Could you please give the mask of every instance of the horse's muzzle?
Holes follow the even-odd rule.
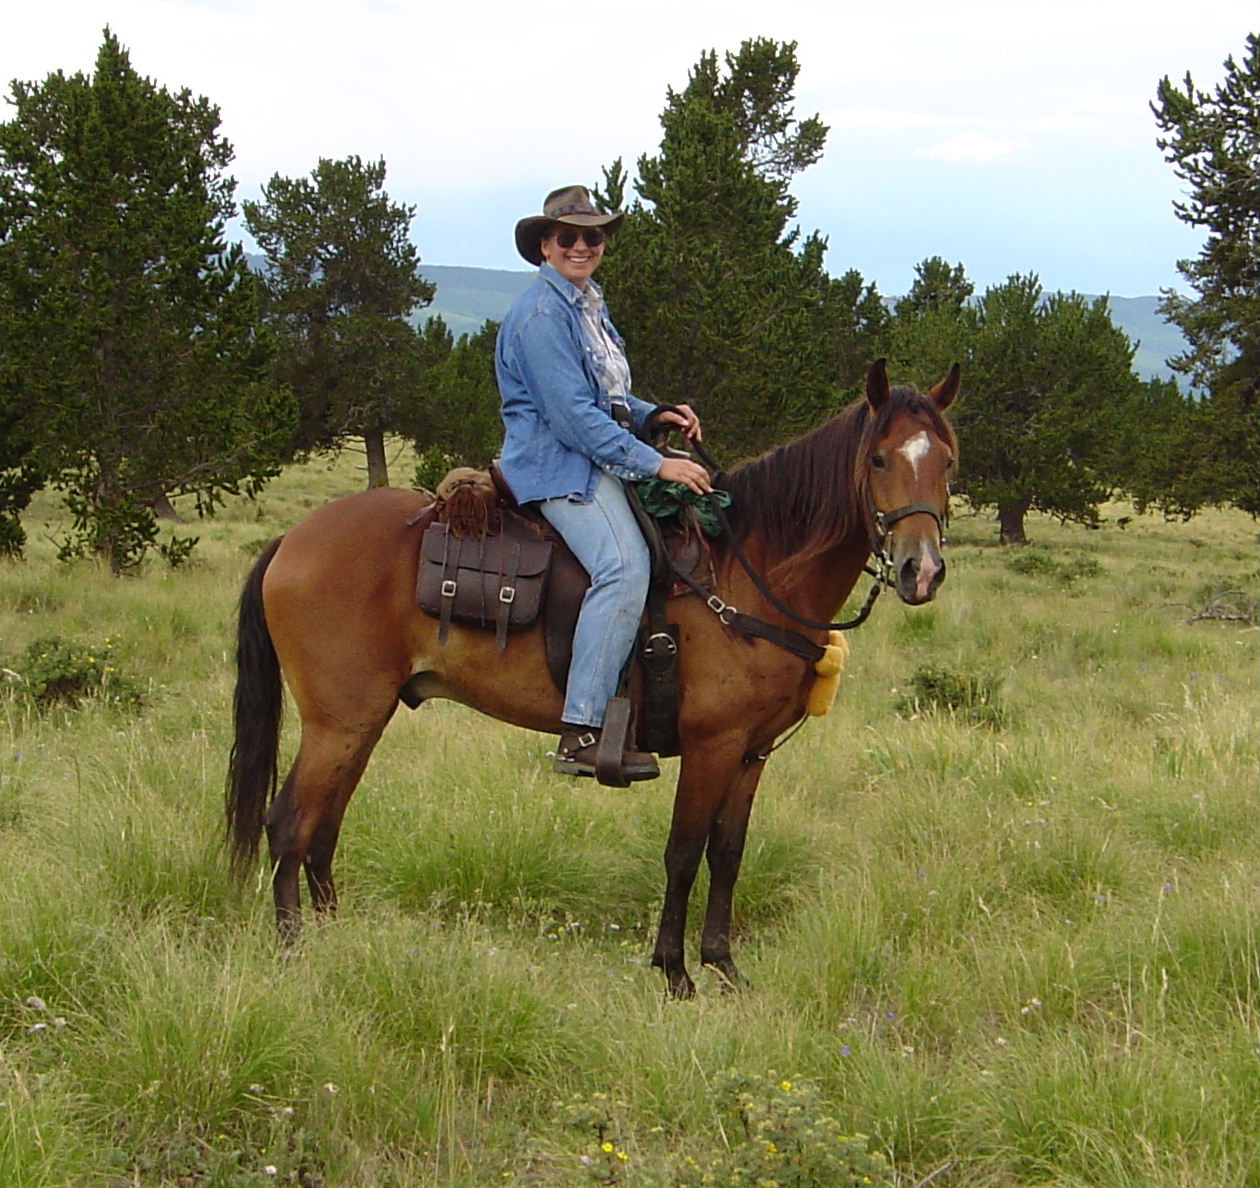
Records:
[[[902,601],[910,605],[920,605],[932,600],[946,573],[946,563],[936,548],[925,542],[919,554],[909,556],[896,565],[896,590]]]

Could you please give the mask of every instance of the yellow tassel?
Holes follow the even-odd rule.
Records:
[[[842,669],[849,653],[849,646],[842,632],[831,631],[824,655],[815,663],[814,668],[817,675],[808,695],[806,705],[806,714],[812,716],[821,716],[828,712],[834,701]]]

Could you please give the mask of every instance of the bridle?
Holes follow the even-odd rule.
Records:
[[[875,507],[868,483],[865,489],[865,498],[871,530],[871,553],[876,567],[864,566],[864,570],[885,586],[895,586],[895,576],[893,563],[889,550],[892,527],[901,520],[913,514],[927,514],[936,522],[941,543],[945,543],[945,530],[948,524],[948,504],[943,511],[924,501],[913,502],[883,513]]]

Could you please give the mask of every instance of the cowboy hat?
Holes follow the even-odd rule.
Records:
[[[609,236],[619,228],[625,217],[625,212],[599,213],[586,187],[574,185],[554,190],[544,200],[542,215],[526,217],[518,221],[515,230],[515,241],[519,252],[528,262],[536,266],[542,264],[541,241],[546,231],[556,222],[581,227],[602,227]]]

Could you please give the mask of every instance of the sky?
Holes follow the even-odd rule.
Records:
[[[1010,0],[704,0],[634,0],[619,5],[539,6],[501,0],[269,0],[45,0],[10,6],[0,36],[0,85],[7,100],[10,80],[37,81],[57,70],[90,72],[106,23],[129,50],[136,71],[175,91],[187,87],[220,107],[221,131],[234,146],[237,200],[257,198],[272,175],[306,176],[321,158],[385,158],[390,198],[418,208],[411,234],[425,263],[527,270],[511,238],[516,219],[539,213],[547,191],[570,183],[599,184],[603,166],[657,151],[668,88],[681,90],[702,52],[734,52],[744,40],[759,36],[798,43],[797,116],[819,115],[830,128],[823,159],[794,180],[799,225],[828,238],[827,269],[836,276],[854,267],[888,297],[907,291],[917,262],[934,255],[962,264],[979,290],[1017,273],[1037,273],[1046,289],[1133,297],[1185,286],[1175,265],[1200,250],[1201,234],[1177,220],[1172,205],[1183,189],[1159,150],[1150,103],[1163,76],[1214,88],[1226,56],[1242,57],[1247,33],[1260,31],[1256,0],[1061,0],[1039,5]]]

